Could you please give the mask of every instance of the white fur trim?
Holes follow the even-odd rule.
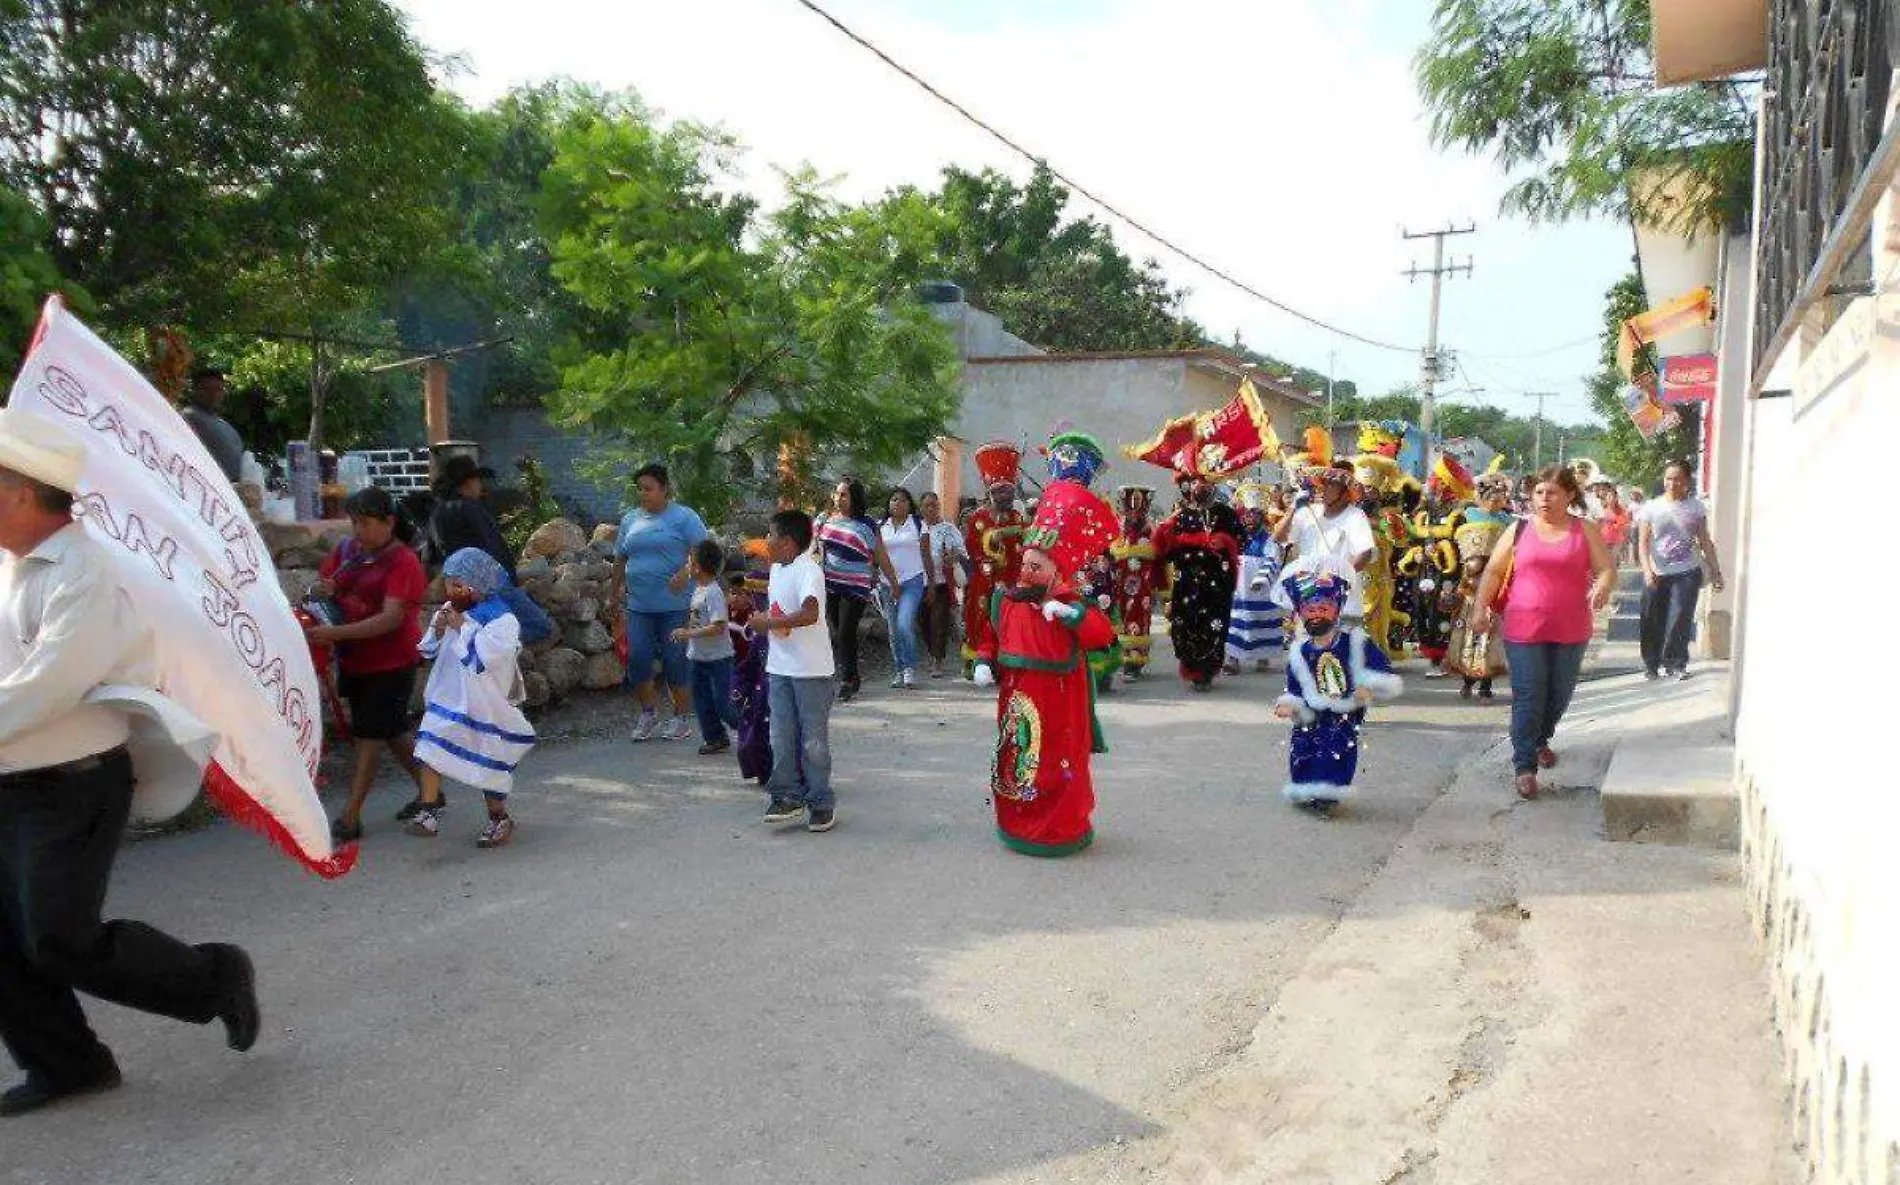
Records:
[[[1355,689],[1363,687],[1371,691],[1375,698],[1388,699],[1396,697],[1403,689],[1403,680],[1395,673],[1373,671],[1366,666],[1365,651],[1368,639],[1362,630],[1355,628],[1348,631],[1353,678]]]
[[[1301,723],[1310,723],[1317,718],[1317,713],[1307,705],[1301,697],[1290,693],[1282,695],[1276,699],[1275,704],[1276,709],[1281,706],[1288,706],[1295,709],[1295,717]]]
[[[1289,803],[1304,804],[1320,800],[1343,801],[1352,796],[1352,787],[1348,785],[1341,786],[1320,782],[1290,782],[1283,785],[1283,795]]]
[[[1296,639],[1289,649],[1288,668],[1301,690],[1300,697],[1308,709],[1314,712],[1327,711],[1344,714],[1354,711],[1363,706],[1350,698],[1338,699],[1322,696],[1318,690],[1314,676],[1303,652],[1303,642]]]

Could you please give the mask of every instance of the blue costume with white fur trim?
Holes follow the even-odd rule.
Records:
[[[1303,635],[1289,653],[1286,692],[1275,703],[1292,709],[1294,726],[1289,746],[1289,778],[1283,792],[1288,801],[1302,805],[1331,805],[1349,796],[1359,756],[1359,735],[1366,708],[1355,697],[1362,687],[1378,699],[1394,698],[1402,689],[1402,680],[1392,671],[1387,654],[1360,629],[1336,629],[1323,646]],[[1327,573],[1297,573],[1284,579],[1282,587],[1297,605],[1316,600],[1342,603],[1346,586],[1342,579]]]

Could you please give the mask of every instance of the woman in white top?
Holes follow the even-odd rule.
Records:
[[[966,585],[971,568],[962,532],[956,524],[942,519],[940,495],[927,489],[921,496],[920,505],[925,525],[926,556],[935,577],[927,583],[921,619],[922,642],[930,660],[930,676],[935,679],[943,676],[945,659],[952,639],[957,607],[955,572],[960,567],[964,572]]]
[[[909,688],[914,686],[918,647],[917,618],[927,586],[935,580],[930,553],[923,545],[926,527],[916,512],[914,499],[907,489],[898,486],[892,490],[888,503],[889,514],[880,525],[881,542],[895,572],[897,586],[894,590],[895,610],[889,622],[895,665],[892,681],[893,688]]]

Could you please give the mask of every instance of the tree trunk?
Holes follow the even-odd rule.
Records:
[[[324,370],[324,343],[313,334],[311,371],[310,376],[311,414],[308,436],[308,442],[313,454],[320,452],[323,446],[324,416],[328,377]]]

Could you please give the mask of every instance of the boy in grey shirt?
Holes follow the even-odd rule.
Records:
[[[712,539],[703,539],[693,548],[691,565],[694,582],[686,626],[673,631],[672,640],[685,642],[692,673],[692,698],[703,741],[697,752],[702,756],[723,753],[731,746],[727,729],[739,726],[739,711],[731,696],[735,651],[728,630],[728,605],[720,580],[724,560],[723,549]]]

